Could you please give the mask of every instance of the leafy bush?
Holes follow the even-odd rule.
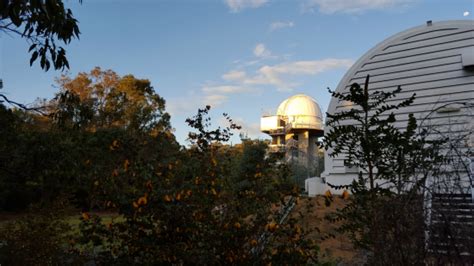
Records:
[[[356,83],[352,84],[347,93],[332,92],[332,96],[337,100],[351,103],[351,108],[332,114],[328,114],[327,125],[329,129],[325,136],[324,142],[325,148],[329,150],[329,155],[333,157],[339,156],[345,159],[345,164],[359,169],[358,177],[350,184],[332,187],[339,189],[349,189],[353,195],[348,205],[338,211],[335,216],[336,220],[343,220],[341,231],[348,234],[356,247],[365,250],[369,256],[369,263],[377,265],[392,263],[403,265],[422,263],[424,254],[423,235],[423,226],[422,191],[426,178],[435,171],[434,166],[443,159],[438,152],[443,141],[429,140],[425,130],[417,131],[417,121],[413,114],[409,114],[406,129],[402,130],[395,126],[397,119],[394,110],[406,107],[413,103],[416,95],[391,103],[401,91],[400,87],[392,91],[368,91],[369,76],[367,76],[364,87]]]
[[[208,130],[206,125],[210,122],[206,116],[210,108],[208,106],[187,122],[198,132],[191,133],[190,138],[194,146],[183,151],[175,157],[166,157],[169,161],[164,166],[161,160],[152,165],[136,165],[136,175],[141,176],[142,188],[122,196],[122,201],[111,201],[124,217],[123,221],[103,225],[99,217],[85,213],[82,219],[80,244],[93,246],[89,251],[90,258],[100,264],[161,264],[165,263],[180,264],[218,264],[231,263],[246,264],[272,262],[298,264],[317,260],[317,251],[315,243],[305,239],[303,230],[294,223],[280,224],[281,212],[289,197],[296,195],[298,191],[288,180],[288,170],[274,158],[266,156],[266,145],[260,142],[247,141],[235,149],[224,146],[219,142],[228,140],[231,135],[231,128],[238,128],[229,118],[230,126],[223,129]]]

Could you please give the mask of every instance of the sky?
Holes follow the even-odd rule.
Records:
[[[327,87],[335,89],[343,76],[353,63],[376,44],[401,31],[424,24],[429,20],[435,22],[446,20],[473,20],[474,10],[474,0],[153,0],[83,0],[81,5],[78,1],[66,0],[66,5],[78,20],[81,33],[79,40],[73,40],[66,48],[70,66],[69,75],[75,76],[79,72],[88,72],[96,66],[106,69],[112,69],[120,75],[132,74],[138,78],[149,79],[156,92],[166,100],[166,109],[172,116],[171,122],[178,140],[185,145],[188,129],[185,119],[196,114],[198,109],[211,104],[213,126],[225,126],[221,113],[227,113],[243,127],[241,132],[252,138],[266,138],[259,130],[260,117],[264,113],[275,112],[280,102],[294,94],[303,93],[313,97],[325,113],[331,99]],[[31,104],[38,98],[51,99],[58,90],[53,80],[64,72],[51,70],[45,73],[36,62],[31,68],[29,64],[28,44],[19,37],[0,33],[0,78],[5,86],[1,92],[11,99],[26,104]],[[238,131],[231,142],[239,142]]]

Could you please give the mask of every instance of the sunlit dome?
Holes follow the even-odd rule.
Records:
[[[285,117],[285,120],[288,126],[295,129],[304,129],[321,130],[323,129],[322,122],[322,116],[320,108],[318,104],[312,97],[302,94],[297,94],[283,101],[279,106],[277,110],[277,116]]]
[[[297,94],[283,101],[279,106],[277,110],[277,115],[286,116],[314,116],[322,120],[321,110],[318,104],[312,97],[302,94]]]

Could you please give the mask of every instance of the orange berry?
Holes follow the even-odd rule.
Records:
[[[325,196],[329,198],[333,197],[332,196],[332,192],[331,194],[330,190],[328,190],[325,192]]]
[[[119,147],[119,144],[117,140],[114,140],[110,146],[109,147],[111,151],[112,149],[112,151]]]
[[[297,234],[301,234],[302,232],[302,230],[300,226],[298,225],[295,226],[295,231]]]
[[[163,198],[165,202],[171,202],[172,200],[172,199],[169,195],[165,195]]]
[[[267,223],[266,229],[271,232],[274,232],[277,228],[278,230],[278,224],[274,223],[276,222],[272,222],[268,224]]]
[[[124,162],[123,167],[124,165],[124,170],[127,171],[130,164],[129,160],[127,158]]]
[[[347,190],[344,190],[341,196],[342,196],[342,198],[346,200],[349,199],[350,194],[349,193]]]
[[[239,222],[235,222],[234,225],[234,226],[236,229],[240,229],[241,228],[241,224]]]
[[[86,221],[90,219],[90,215],[86,212],[83,212],[82,214],[82,218]]]
[[[138,205],[146,205],[147,203],[147,197],[146,195],[144,196],[139,198],[138,201]]]

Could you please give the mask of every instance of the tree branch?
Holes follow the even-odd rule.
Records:
[[[42,110],[46,107],[45,106],[37,107],[28,107],[25,105],[14,101],[7,98],[5,95],[1,94],[0,93],[0,98],[3,98],[3,100],[0,99],[0,103],[7,102],[8,104],[16,106],[26,111],[33,111],[45,116],[49,115],[48,114]]]

